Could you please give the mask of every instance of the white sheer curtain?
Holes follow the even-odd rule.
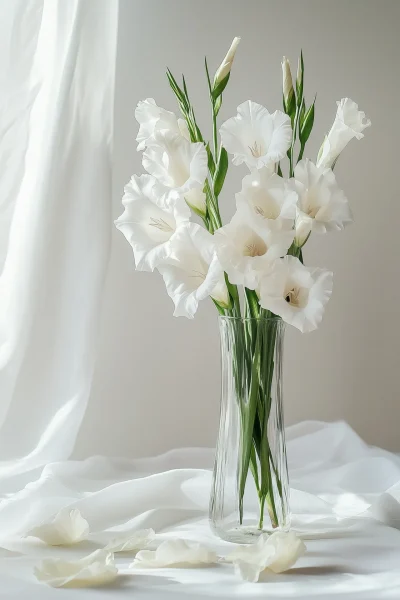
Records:
[[[19,482],[29,479],[25,474],[49,462],[67,458],[72,449],[88,400],[95,357],[96,336],[104,279],[107,267],[111,224],[111,167],[114,79],[117,34],[118,0],[8,0],[0,3],[0,264],[2,270],[0,281],[0,490],[4,492],[17,487],[16,475],[22,476]]]

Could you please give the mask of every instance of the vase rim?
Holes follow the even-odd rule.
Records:
[[[282,318],[278,316],[264,317],[265,316],[257,317],[241,317],[225,315],[218,315],[218,319],[220,320],[239,321],[257,321],[255,322],[262,321],[266,321],[283,322]]]

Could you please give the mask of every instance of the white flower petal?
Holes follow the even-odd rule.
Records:
[[[189,134],[186,122],[181,119],[178,119],[174,113],[157,106],[153,98],[149,98],[139,102],[135,111],[135,117],[140,126],[137,137],[138,145],[137,150],[143,150],[151,142],[156,131],[166,130],[174,134],[179,134],[183,135],[189,139]]]
[[[247,101],[239,106],[237,116],[228,120],[220,127],[221,142],[228,152],[234,155],[233,163],[237,165],[245,162],[250,169],[260,169],[265,166],[278,161],[283,158],[291,143],[292,132],[290,118],[281,111],[276,111],[271,115],[265,107],[251,101]]]
[[[131,181],[125,186],[125,192],[122,200],[126,210],[115,222],[116,227],[122,232],[133,249],[136,267],[139,270],[153,271],[156,266],[167,254],[168,243],[172,240],[176,232],[182,224],[188,222],[190,215],[190,211],[183,199],[163,186],[151,175],[132,176]]]
[[[67,588],[97,586],[107,584],[115,580],[117,576],[118,572],[114,562],[114,557],[112,553],[98,550],[93,553],[79,560],[73,561],[68,561],[60,559],[47,559],[43,561],[39,567],[35,567],[34,574],[39,581],[53,587],[69,587]]]
[[[335,176],[332,170],[318,167],[307,158],[298,163],[295,169],[292,184],[298,195],[298,202],[296,222],[296,237],[299,242],[312,230],[319,233],[343,229],[346,225],[352,221],[352,217],[347,198],[337,184]]]
[[[112,540],[105,546],[104,550],[115,553],[120,552],[131,552],[140,550],[148,546],[155,536],[155,533],[153,529],[143,529]]]
[[[82,516],[78,509],[63,509],[53,517],[51,521],[42,524],[30,530],[26,535],[39,538],[47,544],[55,546],[62,545],[70,545],[75,544],[87,539],[89,532],[89,524]]]
[[[181,135],[173,134],[167,131],[161,131],[154,134],[152,145],[147,147],[143,155],[143,165],[145,169],[165,186],[183,195],[192,189],[197,188],[203,188],[207,173],[207,153],[203,143],[191,143]]]
[[[331,296],[333,273],[320,269],[304,267],[298,259],[292,256],[286,256],[283,259],[275,261],[270,271],[262,277],[259,290],[261,306],[279,316],[286,322],[294,326],[303,332],[308,332],[317,328],[322,318],[326,304]]]
[[[226,561],[234,564],[236,570],[244,580],[252,582],[257,582],[261,573],[267,570],[279,573],[289,570],[305,552],[306,548],[302,540],[298,538],[294,532],[287,532],[277,531],[270,535],[266,534],[261,535],[254,545],[238,546],[231,554],[226,557]]]
[[[192,319],[197,310],[199,302],[207,297],[211,296],[222,305],[229,305],[229,295],[225,284],[223,271],[216,254],[215,238],[199,225],[189,223],[181,227],[176,233],[168,248],[168,256],[157,266],[164,279],[168,294],[172,299],[175,305],[174,316],[184,316]]]
[[[240,205],[230,223],[215,232],[218,245],[217,252],[222,267],[227,274],[231,283],[238,285],[243,285],[250,289],[254,289],[258,287],[260,277],[274,260],[285,255],[294,238],[294,231],[291,229],[275,231],[270,228],[267,220],[258,219],[249,206]]]
[[[303,541],[292,531],[287,532],[277,531],[270,535],[266,543],[273,546],[275,551],[272,559],[268,565],[268,569],[276,573],[281,573],[289,570],[306,551],[306,547]]]
[[[134,568],[143,568],[190,567],[213,564],[217,561],[217,556],[215,552],[209,550],[205,547],[198,543],[179,539],[167,540],[161,543],[155,551],[145,550],[139,552],[131,566]]]
[[[371,125],[371,121],[367,119],[364,112],[358,110],[358,106],[355,102],[348,98],[344,98],[337,102],[337,112],[335,120],[320,150],[317,161],[317,166],[328,168],[333,166],[340,154],[352,138],[360,139],[364,137],[363,130]]]
[[[236,194],[237,207],[244,205],[249,206],[254,214],[260,222],[267,222],[268,227],[275,230],[286,229],[291,229],[294,223],[298,196],[294,188],[287,183],[284,179],[267,167],[260,170],[255,170],[245,177],[242,181],[242,189],[240,193]]]

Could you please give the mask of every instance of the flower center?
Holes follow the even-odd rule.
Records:
[[[296,285],[289,285],[288,289],[285,292],[284,297],[286,302],[292,306],[296,308],[303,308],[307,305],[308,297],[308,293],[307,289],[297,287]]]
[[[263,155],[263,151],[262,144],[255,141],[253,145],[248,147],[253,157],[258,158],[262,156]]]
[[[170,224],[169,224],[162,218],[158,218],[150,217],[150,221],[149,221],[148,225],[157,229],[164,232],[173,232],[173,229]]]
[[[244,250],[243,252],[244,256],[253,257],[262,256],[266,253],[268,248],[262,239],[258,238],[259,239],[253,239],[244,245]]]
[[[270,219],[274,220],[278,218],[280,213],[279,209],[277,206],[273,205],[269,205],[268,207],[263,207],[258,205],[254,207],[255,212],[260,216],[266,219]]]
[[[194,269],[190,272],[194,274],[189,275],[189,277],[194,278],[198,278],[202,281],[204,281],[206,277],[206,274],[201,271]]]
[[[320,209],[320,207],[317,201],[316,195],[311,189],[307,189],[302,201],[302,211],[306,214],[311,218],[315,218],[317,214]]]

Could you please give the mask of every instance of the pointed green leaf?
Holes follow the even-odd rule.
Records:
[[[213,184],[214,194],[218,197],[222,189],[225,179],[228,168],[228,155],[226,150],[221,146],[220,152],[216,169],[213,180]]]
[[[221,81],[213,88],[212,92],[212,96],[214,103],[217,99],[222,93],[227,85],[228,81],[229,81],[230,73],[228,73],[225,78]]]
[[[300,127],[299,134],[300,141],[302,146],[304,146],[308,139],[310,135],[314,122],[314,114],[315,98],[313,103],[305,113],[302,126]]]

